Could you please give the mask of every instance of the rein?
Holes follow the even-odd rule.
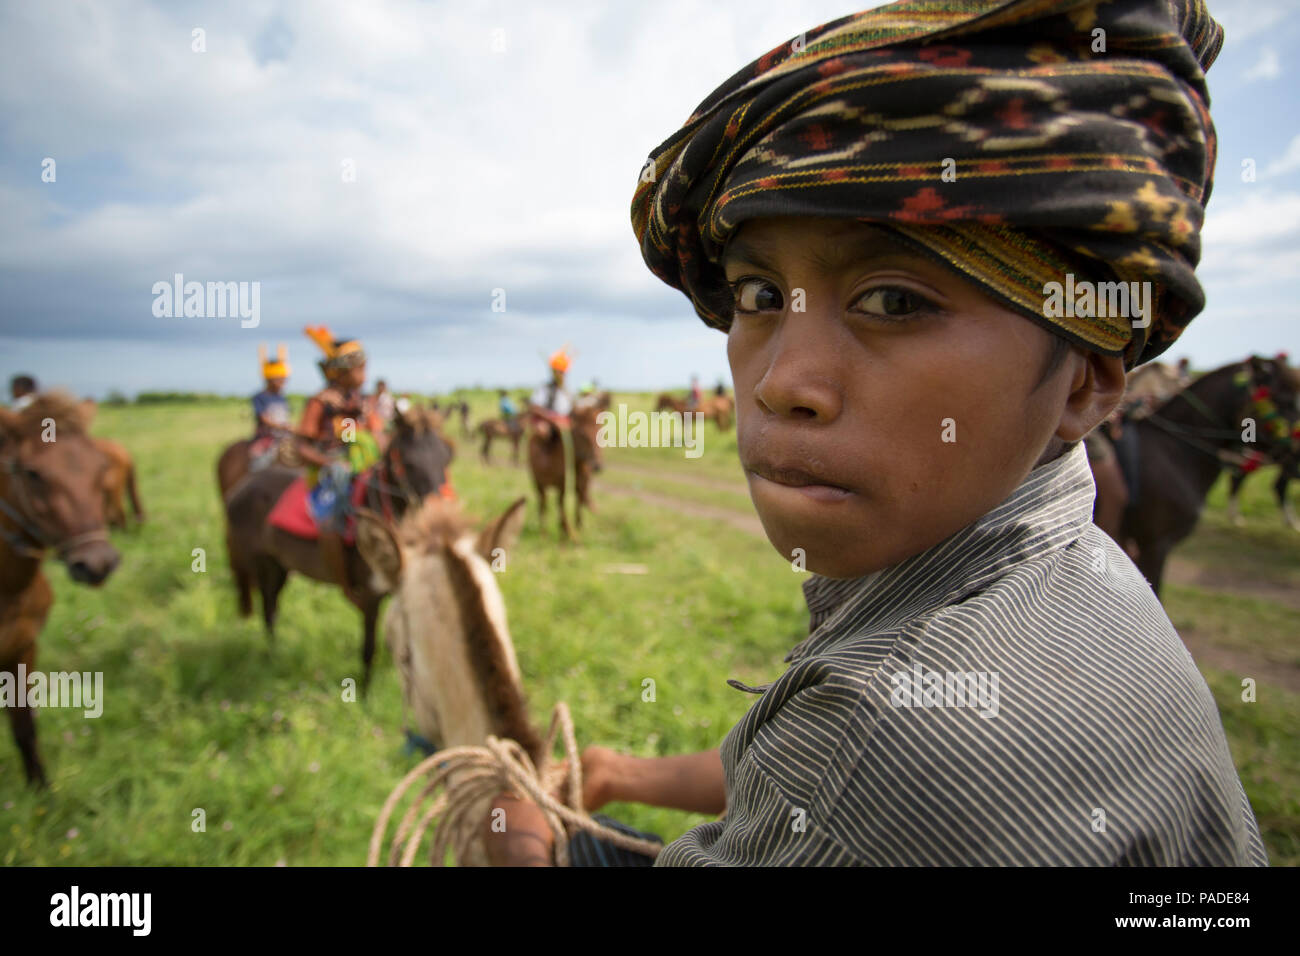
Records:
[[[19,501],[16,505],[0,497],[0,513],[15,523],[19,531],[34,541],[35,545],[22,541],[21,537],[0,526],[0,538],[19,556],[37,559],[43,558],[45,548],[54,549],[62,560],[69,552],[85,543],[109,540],[106,531],[101,529],[56,539],[44,533],[32,513],[31,496],[24,484],[16,459],[11,457],[0,460],[0,466],[10,477],[10,488],[17,488]]]
[[[1220,448],[1200,439],[1236,439],[1236,444],[1241,445],[1240,432],[1236,427],[1224,428],[1217,419],[1215,414],[1200,397],[1191,391],[1189,386],[1170,398],[1163,408],[1176,399],[1181,398],[1215,427],[1210,428],[1179,424],[1162,417],[1158,412],[1153,412],[1143,419],[1188,446],[1218,459],[1222,463],[1241,468],[1249,459],[1239,452]],[[1258,388],[1247,368],[1242,368],[1233,378],[1234,387],[1242,388],[1251,399],[1250,413],[1265,423],[1279,417],[1275,406],[1268,400],[1267,388]]]

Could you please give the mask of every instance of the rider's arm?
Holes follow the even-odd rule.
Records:
[[[321,466],[328,464],[329,458],[318,450],[315,444],[319,439],[323,409],[323,404],[318,398],[313,398],[308,401],[299,425],[296,445],[300,456],[310,464]]]

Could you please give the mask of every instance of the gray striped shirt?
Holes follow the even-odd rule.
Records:
[[[811,615],[809,636],[786,657],[789,665],[721,744],[729,807],[724,818],[698,826],[665,848],[656,865],[1268,865],[1257,825],[1233,764],[1214,699],[1160,604],[1130,559],[1090,521],[1095,489],[1082,444],[1035,470],[1005,502],[970,526],[923,553],[861,579],[841,580],[813,576],[803,584]]]

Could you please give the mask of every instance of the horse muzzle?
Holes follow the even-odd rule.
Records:
[[[121,555],[108,541],[96,540],[82,545],[65,554],[63,559],[73,580],[79,583],[97,586],[103,583],[119,564]]]

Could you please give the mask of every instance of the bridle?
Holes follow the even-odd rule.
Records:
[[[108,534],[103,528],[58,538],[43,531],[33,512],[32,503],[33,498],[25,483],[23,472],[16,459],[13,455],[0,459],[0,470],[9,476],[8,486],[11,491],[17,490],[17,500],[15,504],[0,496],[0,513],[18,526],[18,535],[0,525],[0,538],[19,556],[41,560],[46,549],[54,549],[61,560],[65,560],[71,551],[87,543],[98,541],[108,541]],[[34,544],[23,541],[21,535],[26,535]]]
[[[1216,458],[1222,463],[1240,467],[1251,460],[1238,452],[1216,447],[1209,440],[1235,439],[1237,445],[1242,445],[1239,428],[1222,426],[1211,409],[1187,387],[1171,397],[1162,408],[1180,397],[1215,427],[1186,425],[1169,421],[1154,411],[1142,419],[1190,447]],[[1250,400],[1249,412],[1259,422],[1261,429],[1277,438],[1277,445],[1288,444],[1288,451],[1294,451],[1296,439],[1294,431],[1287,437],[1286,421],[1271,398],[1271,391],[1267,385],[1257,385],[1251,366],[1248,361],[1233,377],[1233,385],[1243,390]]]
[[[407,506],[421,499],[411,484],[405,464],[400,455],[396,453],[397,446],[396,435],[385,450],[379,468],[374,470],[367,484],[377,494],[384,517],[391,522],[396,521],[396,512],[392,500],[394,496],[403,500]],[[447,483],[444,465],[444,480],[442,488],[447,488]]]

